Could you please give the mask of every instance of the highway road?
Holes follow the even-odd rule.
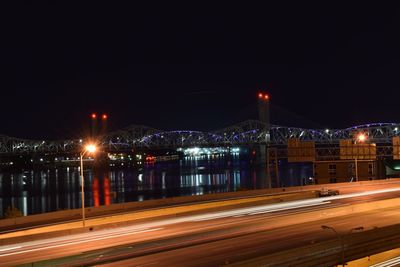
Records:
[[[0,247],[0,264],[6,266],[55,259],[43,263],[49,266],[64,265],[64,266],[107,263],[111,266],[199,266],[222,265],[322,241],[337,238],[332,232],[321,229],[321,225],[328,225],[343,233],[354,227],[363,226],[366,230],[399,222],[400,210],[398,206],[389,208],[372,210],[343,216],[332,215],[325,217],[318,216],[322,210],[328,212],[334,208],[392,198],[400,197],[400,186],[393,186],[389,188],[353,193],[329,197],[234,209],[152,221],[80,234],[40,240]]]
[[[400,186],[400,179],[389,179],[387,180],[379,180],[373,181],[373,183],[360,185],[356,183],[343,183],[337,184],[315,185],[291,188],[290,192],[301,192],[324,188],[328,188],[339,189],[344,194],[354,193],[359,192],[380,189],[382,189]],[[17,229],[14,225],[4,226],[0,226],[0,235],[17,231],[29,229],[34,229],[38,227],[62,224],[70,222],[80,222],[82,218],[78,215],[72,217],[42,220],[35,222],[31,222],[19,225]],[[259,195],[232,197],[219,198],[203,201],[205,200],[194,200],[190,202],[178,205],[166,205],[159,207],[156,206],[149,209],[159,209],[157,208],[191,205],[197,204],[218,202],[224,200],[230,200],[247,199],[266,196],[264,193]],[[149,210],[147,209],[136,207],[130,210],[122,209],[118,210],[102,211],[102,214],[96,215],[88,215],[87,219],[103,218],[112,215],[117,215],[130,214],[139,211]],[[282,192],[279,194],[276,193],[269,195],[278,197]]]

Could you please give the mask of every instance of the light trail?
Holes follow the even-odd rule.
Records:
[[[280,211],[293,209],[298,208],[313,207],[321,205],[329,204],[332,202],[328,201],[326,202],[316,203],[314,204],[302,205],[290,207],[277,209],[273,210],[275,209],[264,211],[262,211],[250,213],[247,215],[253,215],[264,214],[266,213]]]
[[[80,234],[39,240],[22,243],[17,246],[4,246],[0,247],[0,257],[28,252],[37,250],[41,250],[59,246],[64,246],[107,239],[120,236],[129,235],[164,229],[163,227],[174,224],[188,222],[199,222],[208,220],[219,219],[227,217],[241,217],[266,213],[273,212],[312,207],[316,208],[323,205],[330,204],[332,200],[343,199],[391,192],[400,191],[400,188],[395,188],[391,189],[382,189],[365,192],[318,198],[314,199],[300,200],[274,204],[263,205],[255,207],[239,208],[234,210],[208,213],[204,214],[185,216],[178,218],[170,219],[166,219],[135,225],[102,230]],[[297,213],[302,211],[294,211]]]
[[[281,211],[299,208],[308,207],[312,207],[331,203],[330,201],[326,202],[327,201],[323,201],[319,203],[303,204],[297,205],[299,204],[286,205],[277,207],[275,205],[269,208],[270,207],[264,207],[261,209],[254,208],[258,211],[253,212],[249,212],[249,209],[246,209],[238,211],[231,211],[233,212],[228,211],[223,213],[216,216],[204,216],[205,218],[198,219],[192,220],[197,222],[199,221],[203,221],[222,218],[229,217],[234,217],[242,215],[242,216],[249,215],[254,215],[267,213]]]
[[[122,233],[94,238],[93,238],[71,242],[61,243],[63,244],[50,245],[43,247],[28,249],[20,251],[12,252],[10,253],[0,254],[0,257],[8,256],[25,253],[43,250],[46,249],[61,247],[69,245],[74,245],[89,242],[98,241],[112,238],[130,235],[138,234],[142,233],[155,231],[164,229],[162,228],[156,228],[154,229],[150,229],[139,231],[127,233]],[[20,247],[11,248],[8,250],[22,248],[22,246],[18,246]]]
[[[400,188],[394,188],[392,189],[382,189],[364,192],[333,196],[312,199],[293,201],[283,203],[275,204],[271,204],[265,205],[249,208],[242,208],[231,211],[216,212],[202,215],[195,215],[191,221],[203,221],[207,220],[216,219],[241,215],[251,215],[264,213],[281,211],[291,209],[322,205],[325,204],[329,204],[331,200],[343,199],[357,197],[366,196],[376,194],[392,192],[396,191],[400,191]]]
[[[19,246],[13,246],[15,247],[10,247],[2,249],[0,249],[0,252],[9,251],[9,250],[13,250],[18,249],[23,247]]]

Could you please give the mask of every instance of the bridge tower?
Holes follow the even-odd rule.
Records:
[[[108,115],[104,113],[105,114],[102,114],[100,118],[98,118],[98,117],[96,113],[93,113],[90,115],[91,119],[91,138],[95,138],[94,139],[99,135],[102,135],[107,134],[108,126]],[[99,128],[99,119],[102,121],[100,121],[101,123]]]
[[[103,114],[101,117],[101,129],[100,134],[102,135],[107,134],[108,126],[108,116],[107,114]]]
[[[267,130],[269,130],[270,126],[270,98],[268,94],[259,92],[261,93],[258,94],[258,106],[259,120],[265,124],[266,124]]]
[[[90,117],[91,117],[91,137],[94,138],[97,136],[98,132],[98,124],[97,115],[96,113],[92,113]]]
[[[265,126],[264,133],[265,131],[265,139],[264,141],[266,145],[270,140],[270,98],[268,94],[260,92],[258,95],[258,105],[259,121],[266,125]]]
[[[263,165],[267,167],[267,180],[268,186],[270,189],[272,185],[271,182],[271,177],[270,166],[271,160],[277,167],[277,154],[274,154],[276,158],[272,159],[270,157],[270,152],[268,146],[270,139],[270,98],[268,94],[260,92],[258,95],[258,105],[259,121],[265,124],[265,143],[259,145],[257,149],[258,151],[258,155],[257,160],[258,164]],[[276,170],[276,177],[278,172]]]

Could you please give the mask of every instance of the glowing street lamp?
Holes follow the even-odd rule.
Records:
[[[358,134],[357,139],[357,141],[362,143],[366,141],[367,140],[367,136],[363,133],[359,133],[361,134]]]
[[[84,152],[84,153],[86,152],[90,153],[94,153],[97,149],[97,148],[94,144],[90,144],[86,146]]]
[[[356,143],[357,145],[357,141],[359,143],[364,143],[367,139],[367,135],[363,133],[359,133],[356,138],[355,144]],[[358,182],[358,164],[357,159],[358,155],[356,153],[355,158],[355,170],[356,182]]]
[[[81,185],[81,193],[82,211],[82,223],[84,228],[85,226],[85,208],[84,199],[85,201],[84,192],[84,185],[83,166],[83,156],[87,153],[95,153],[97,149],[96,145],[92,144],[87,144],[81,152],[80,155],[80,167]]]

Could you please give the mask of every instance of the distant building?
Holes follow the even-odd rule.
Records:
[[[314,177],[316,185],[317,184],[334,183],[356,181],[356,173],[355,160],[338,160],[336,161],[316,161],[314,164]],[[374,180],[385,177],[385,167],[379,162],[375,160],[358,160],[357,165],[358,181]]]

